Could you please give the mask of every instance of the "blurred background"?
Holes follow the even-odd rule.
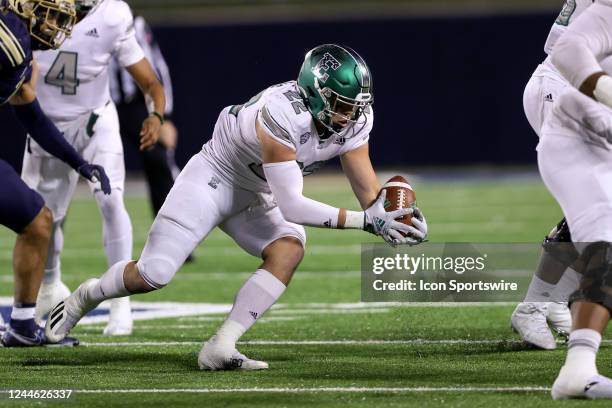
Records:
[[[549,29],[562,5],[562,0],[325,0],[128,0],[135,14],[143,15],[151,26],[170,69],[174,91],[174,121],[180,131],[176,158],[180,167],[208,140],[219,112],[224,106],[242,103],[267,86],[296,78],[304,54],[315,45],[330,42],[345,44],[355,49],[365,58],[373,73],[376,119],[371,141],[373,160],[377,167],[402,167],[413,171],[427,166],[506,165],[528,166],[534,170],[536,137],[523,115],[522,92],[531,72],[544,58],[543,45]],[[24,143],[12,142],[24,136],[6,106],[0,109],[0,134],[12,141],[3,147],[0,156],[20,169]],[[131,146],[126,146],[126,163],[129,171],[138,172],[141,166],[140,158]]]

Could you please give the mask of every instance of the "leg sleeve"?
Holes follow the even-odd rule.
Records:
[[[213,171],[205,162],[202,155],[198,154],[192,158],[178,178],[153,223],[145,246],[137,265],[141,275],[146,282],[153,287],[160,288],[167,284],[182,265],[187,257],[208,234],[216,226],[230,213],[233,205],[234,191],[229,187],[222,187],[212,188],[206,183],[213,175]]]

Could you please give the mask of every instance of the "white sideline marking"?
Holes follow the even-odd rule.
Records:
[[[303,315],[326,314],[360,314],[383,313],[387,313],[391,310],[388,308],[358,309],[342,309],[330,308],[328,309],[288,309],[272,310],[271,313],[272,316],[285,315],[291,316],[296,315]]]
[[[172,280],[189,281],[223,280],[232,279],[246,279],[252,275],[254,271],[239,271],[235,272],[178,272]],[[336,278],[345,279],[360,278],[361,272],[357,270],[351,270],[347,271],[297,271],[294,278],[305,279],[309,279]],[[83,282],[82,276],[78,276],[71,274],[62,274],[62,280],[65,282]],[[14,279],[13,274],[0,274],[0,282],[5,283],[12,283]],[[98,272],[103,273],[102,269]]]
[[[203,394],[212,393],[425,393],[436,392],[471,393],[502,392],[550,392],[550,387],[312,387],[310,388],[224,388],[172,389],[95,389],[75,390],[76,394],[80,393],[87,394],[124,394],[157,393],[161,394],[182,393],[199,393]],[[8,393],[8,391],[0,391],[3,393]]]
[[[323,345],[457,345],[480,344],[522,344],[522,341],[517,340],[495,339],[483,339],[479,340],[463,339],[442,339],[438,340],[418,339],[410,340],[258,340],[237,342],[240,345],[299,345],[310,346],[314,345],[318,346]],[[169,342],[82,342],[81,345],[87,347],[109,347],[132,346],[149,346],[154,347],[177,346],[187,346],[202,345],[204,342],[184,341],[171,341]],[[611,341],[603,341],[608,343]]]
[[[313,255],[336,255],[357,254],[361,254],[361,245],[343,245],[339,246],[333,245],[306,245],[306,253]],[[203,258],[212,257],[232,257],[240,255],[248,255],[243,249],[233,246],[221,246],[223,247],[208,246],[204,243],[202,247],[197,250],[196,255]],[[88,258],[96,258],[105,259],[105,255],[102,246],[98,247],[67,248],[62,251],[62,257],[71,259],[87,257]],[[5,249],[0,249],[0,261],[12,261],[12,252],[10,247]],[[504,228],[511,226],[512,223],[504,224]]]
[[[253,274],[253,271],[238,271],[234,272],[178,272],[172,280],[179,281],[200,281],[223,280],[245,280]],[[342,271],[298,271],[295,274],[294,279],[326,279],[330,278],[345,279],[359,279],[361,276],[361,271],[356,270]],[[529,275],[534,272],[530,270],[514,269],[507,269],[505,270],[495,270],[495,274],[500,277],[512,277]],[[84,280],[82,277],[69,274],[62,274],[62,281],[72,284],[73,282],[80,283]],[[14,279],[13,275],[0,274],[0,283],[12,283]]]
[[[221,321],[225,320],[225,316],[211,317],[213,316],[202,316],[200,317],[186,317],[177,319],[178,321],[183,322],[208,322]],[[303,318],[299,316],[271,316],[267,315],[259,320],[258,318],[258,323],[270,322],[281,321],[289,321],[300,320]],[[195,328],[202,327],[202,325],[194,324],[185,324],[184,326],[187,328]],[[171,325],[163,325],[164,328],[171,328]],[[144,328],[140,325],[136,325],[135,328]],[[161,326],[150,326],[158,328]]]
[[[153,325],[142,325],[138,324],[134,326],[134,330],[153,330],[158,331],[162,329],[164,330],[175,329],[180,330],[197,329],[201,329],[207,326],[200,324],[175,324]],[[291,321],[300,320],[300,317],[288,317],[281,316],[279,317],[269,317],[258,319],[258,324],[265,324],[280,321]],[[98,325],[85,325],[79,328],[83,331],[92,332],[102,331],[102,326]],[[203,317],[201,318],[197,318],[197,321],[208,322],[220,322],[226,319],[223,317]]]

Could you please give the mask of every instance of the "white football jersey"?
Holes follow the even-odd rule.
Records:
[[[244,104],[227,107],[222,111],[215,126],[212,139],[203,146],[203,152],[218,172],[228,181],[248,190],[258,192],[269,192],[270,190],[264,175],[262,163],[261,145],[256,133],[256,120],[277,141],[296,152],[296,159],[304,175],[312,174],[327,160],[343,154],[367,143],[373,124],[373,111],[370,106],[355,124],[344,129],[338,134],[334,134],[323,140],[318,135],[313,117],[307,109],[299,93],[296,80],[269,87]]]
[[[593,0],[565,0],[562,10],[551,28],[544,47],[546,54],[550,54],[557,40],[563,33],[568,25],[573,21],[588,7],[595,1]]]
[[[53,121],[70,121],[103,106],[111,99],[109,89],[108,68],[113,55],[117,55],[119,63],[125,67],[135,64],[144,58],[144,54],[135,37],[132,12],[126,2],[119,0],[104,0],[81,21],[75,25],[72,34],[59,49],[35,53],[40,70],[37,86],[37,96],[44,111]]]

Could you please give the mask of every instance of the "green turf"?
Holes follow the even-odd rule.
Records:
[[[72,349],[0,349],[0,388],[101,390],[138,389],[145,391],[134,394],[89,394],[76,392],[67,406],[149,406],[162,403],[166,406],[347,406],[483,406],[553,406],[547,391],[487,392],[482,391],[446,392],[423,391],[251,393],[152,393],[145,390],[158,389],[340,388],[471,387],[478,388],[549,387],[563,361],[565,346],[551,352],[527,350],[508,329],[512,306],[464,307],[382,307],[338,312],[323,304],[360,301],[359,246],[362,242],[373,242],[377,239],[358,232],[308,229],[308,252],[279,308],[271,311],[243,339],[242,352],[270,362],[271,370],[253,373],[225,372],[221,373],[199,372],[196,362],[199,343],[213,333],[223,316],[191,317],[136,322],[134,335],[120,340],[128,342],[179,342],[172,345],[105,346],[101,344],[119,340],[101,336],[102,325],[79,326],[73,333],[84,342],[97,345]],[[560,218],[560,210],[539,181],[489,183],[415,183],[419,203],[428,218],[431,242],[537,242]],[[137,300],[229,303],[247,275],[256,269],[259,260],[243,253],[228,238],[216,230],[196,251],[197,261],[182,268],[172,283],[162,291],[133,297]],[[77,199],[70,210],[62,268],[65,282],[72,288],[87,278],[100,275],[107,266],[101,246],[101,226],[93,200]],[[306,189],[310,196],[340,206],[357,207],[345,183],[329,177],[309,180]],[[127,198],[127,205],[134,224],[135,254],[142,248],[150,222],[149,208],[142,198]],[[0,236],[0,296],[10,296],[13,287],[8,283],[13,235],[2,229]],[[290,345],[282,342],[311,340],[396,341],[389,344],[340,344]],[[604,370],[612,364],[610,349],[606,343],[599,354],[599,364]],[[0,406],[30,406],[32,401],[8,401],[5,394],[0,396]],[[482,340],[486,342],[450,344],[444,340]],[[282,344],[256,344],[264,339]],[[553,405],[580,405],[578,401]],[[40,406],[60,403],[39,401]]]

